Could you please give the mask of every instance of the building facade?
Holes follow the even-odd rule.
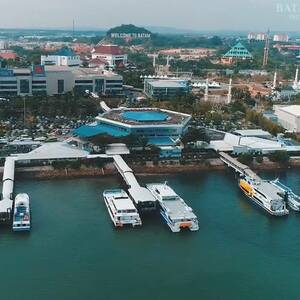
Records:
[[[41,58],[41,65],[52,66],[61,66],[76,67],[80,66],[81,63],[80,56],[76,54],[73,50],[66,48],[64,48],[52,55],[42,55]]]
[[[123,50],[119,46],[115,45],[100,45],[95,47],[92,51],[92,59],[101,59],[105,61],[112,67],[118,67],[125,66],[128,62],[128,57]]]
[[[104,71],[99,71],[94,69],[82,68],[76,68],[57,66],[35,66],[34,68],[14,69],[0,69],[0,96],[4,97],[15,96],[50,95],[48,96],[63,94],[70,92],[74,92],[80,94],[88,91],[106,95],[123,95],[123,77],[112,72]]]
[[[299,133],[300,131],[300,105],[288,105],[290,106],[275,105],[274,107],[275,113],[281,126],[282,126],[287,130],[291,132],[294,132]]]
[[[191,88],[187,80],[153,80],[145,79],[144,84],[144,91],[147,96],[151,98],[158,99],[168,99],[184,95],[190,92]]]

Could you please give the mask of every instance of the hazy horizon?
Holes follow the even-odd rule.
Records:
[[[73,18],[78,29],[102,30],[119,25],[131,23],[139,26],[156,27],[165,27],[188,30],[199,31],[265,31],[269,28],[274,31],[297,31],[300,18],[300,3],[284,1],[264,0],[248,0],[244,1],[234,0],[212,0],[208,2],[193,0],[185,0],[184,5],[180,3],[172,5],[166,0],[153,0],[149,1],[137,0],[112,0],[108,2],[101,0],[86,0],[82,3],[75,3],[70,0],[54,0],[50,2],[34,0],[26,0],[26,4],[21,0],[0,0],[1,9],[3,13],[0,20],[0,28],[60,29],[72,29]]]

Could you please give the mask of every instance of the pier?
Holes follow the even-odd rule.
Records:
[[[130,197],[134,202],[137,206],[137,207],[143,211],[152,210],[156,209],[156,200],[147,188],[140,186],[132,170],[123,159],[120,155],[114,155],[113,157],[115,166],[118,171],[122,177],[126,184],[128,189],[128,193]]]
[[[220,155],[220,159],[229,167],[234,169],[235,171],[241,175],[250,177],[252,179],[256,180],[260,180],[260,177],[248,167],[248,166],[241,163],[235,158],[223,152],[220,152],[219,155]]]
[[[13,198],[13,193],[15,174],[15,159],[11,157],[7,157],[5,161],[4,169],[3,174],[3,182],[1,198],[0,203],[0,223],[7,223],[11,221],[13,204],[14,199]]]

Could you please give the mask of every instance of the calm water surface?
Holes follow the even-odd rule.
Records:
[[[118,187],[119,183],[116,178],[55,181],[17,181],[16,192],[27,192],[31,198],[33,228],[30,234],[17,234],[1,227],[0,234],[1,273],[0,278],[0,299],[45,300],[64,299],[146,299],[295,299],[299,299],[300,265],[300,215],[292,212],[289,217],[275,218],[268,216],[247,201],[238,188],[236,180],[230,171],[188,175],[141,177],[142,182],[161,182],[167,179],[170,185],[192,206],[200,221],[200,231],[195,233],[187,232],[173,234],[158,215],[144,220],[143,228],[115,230],[112,225],[101,196],[104,189]],[[300,173],[295,169],[278,175],[300,194]],[[274,178],[278,174],[266,173],[264,177]]]

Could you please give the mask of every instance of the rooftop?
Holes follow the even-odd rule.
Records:
[[[16,155],[17,159],[20,160],[40,160],[61,159],[71,159],[84,158],[88,156],[90,154],[86,151],[84,151],[77,148],[64,142],[55,142],[53,143],[46,143],[44,144],[40,147],[26,154],[20,154]]]
[[[186,114],[155,108],[142,108],[136,109],[122,108],[117,109],[113,109],[101,115],[98,119],[99,120],[107,119],[113,121],[119,122],[124,124],[133,125],[179,125],[190,120],[191,116]]]
[[[292,105],[288,106],[285,106],[280,108],[280,110],[281,110],[297,117],[300,117],[300,105]]]
[[[181,80],[152,80],[148,81],[153,87],[158,88],[183,88],[187,87],[187,81]]]
[[[253,58],[252,54],[239,42],[228,51],[224,56],[226,58],[233,58],[231,57],[238,58],[249,58],[249,59]]]
[[[53,54],[53,55],[60,56],[65,56],[70,57],[77,56],[77,54],[71,49],[67,48],[63,48],[61,49]]]
[[[101,46],[97,46],[93,49],[93,53],[99,54],[103,54],[120,55],[124,55],[124,51],[119,46],[115,45],[99,45]]]

